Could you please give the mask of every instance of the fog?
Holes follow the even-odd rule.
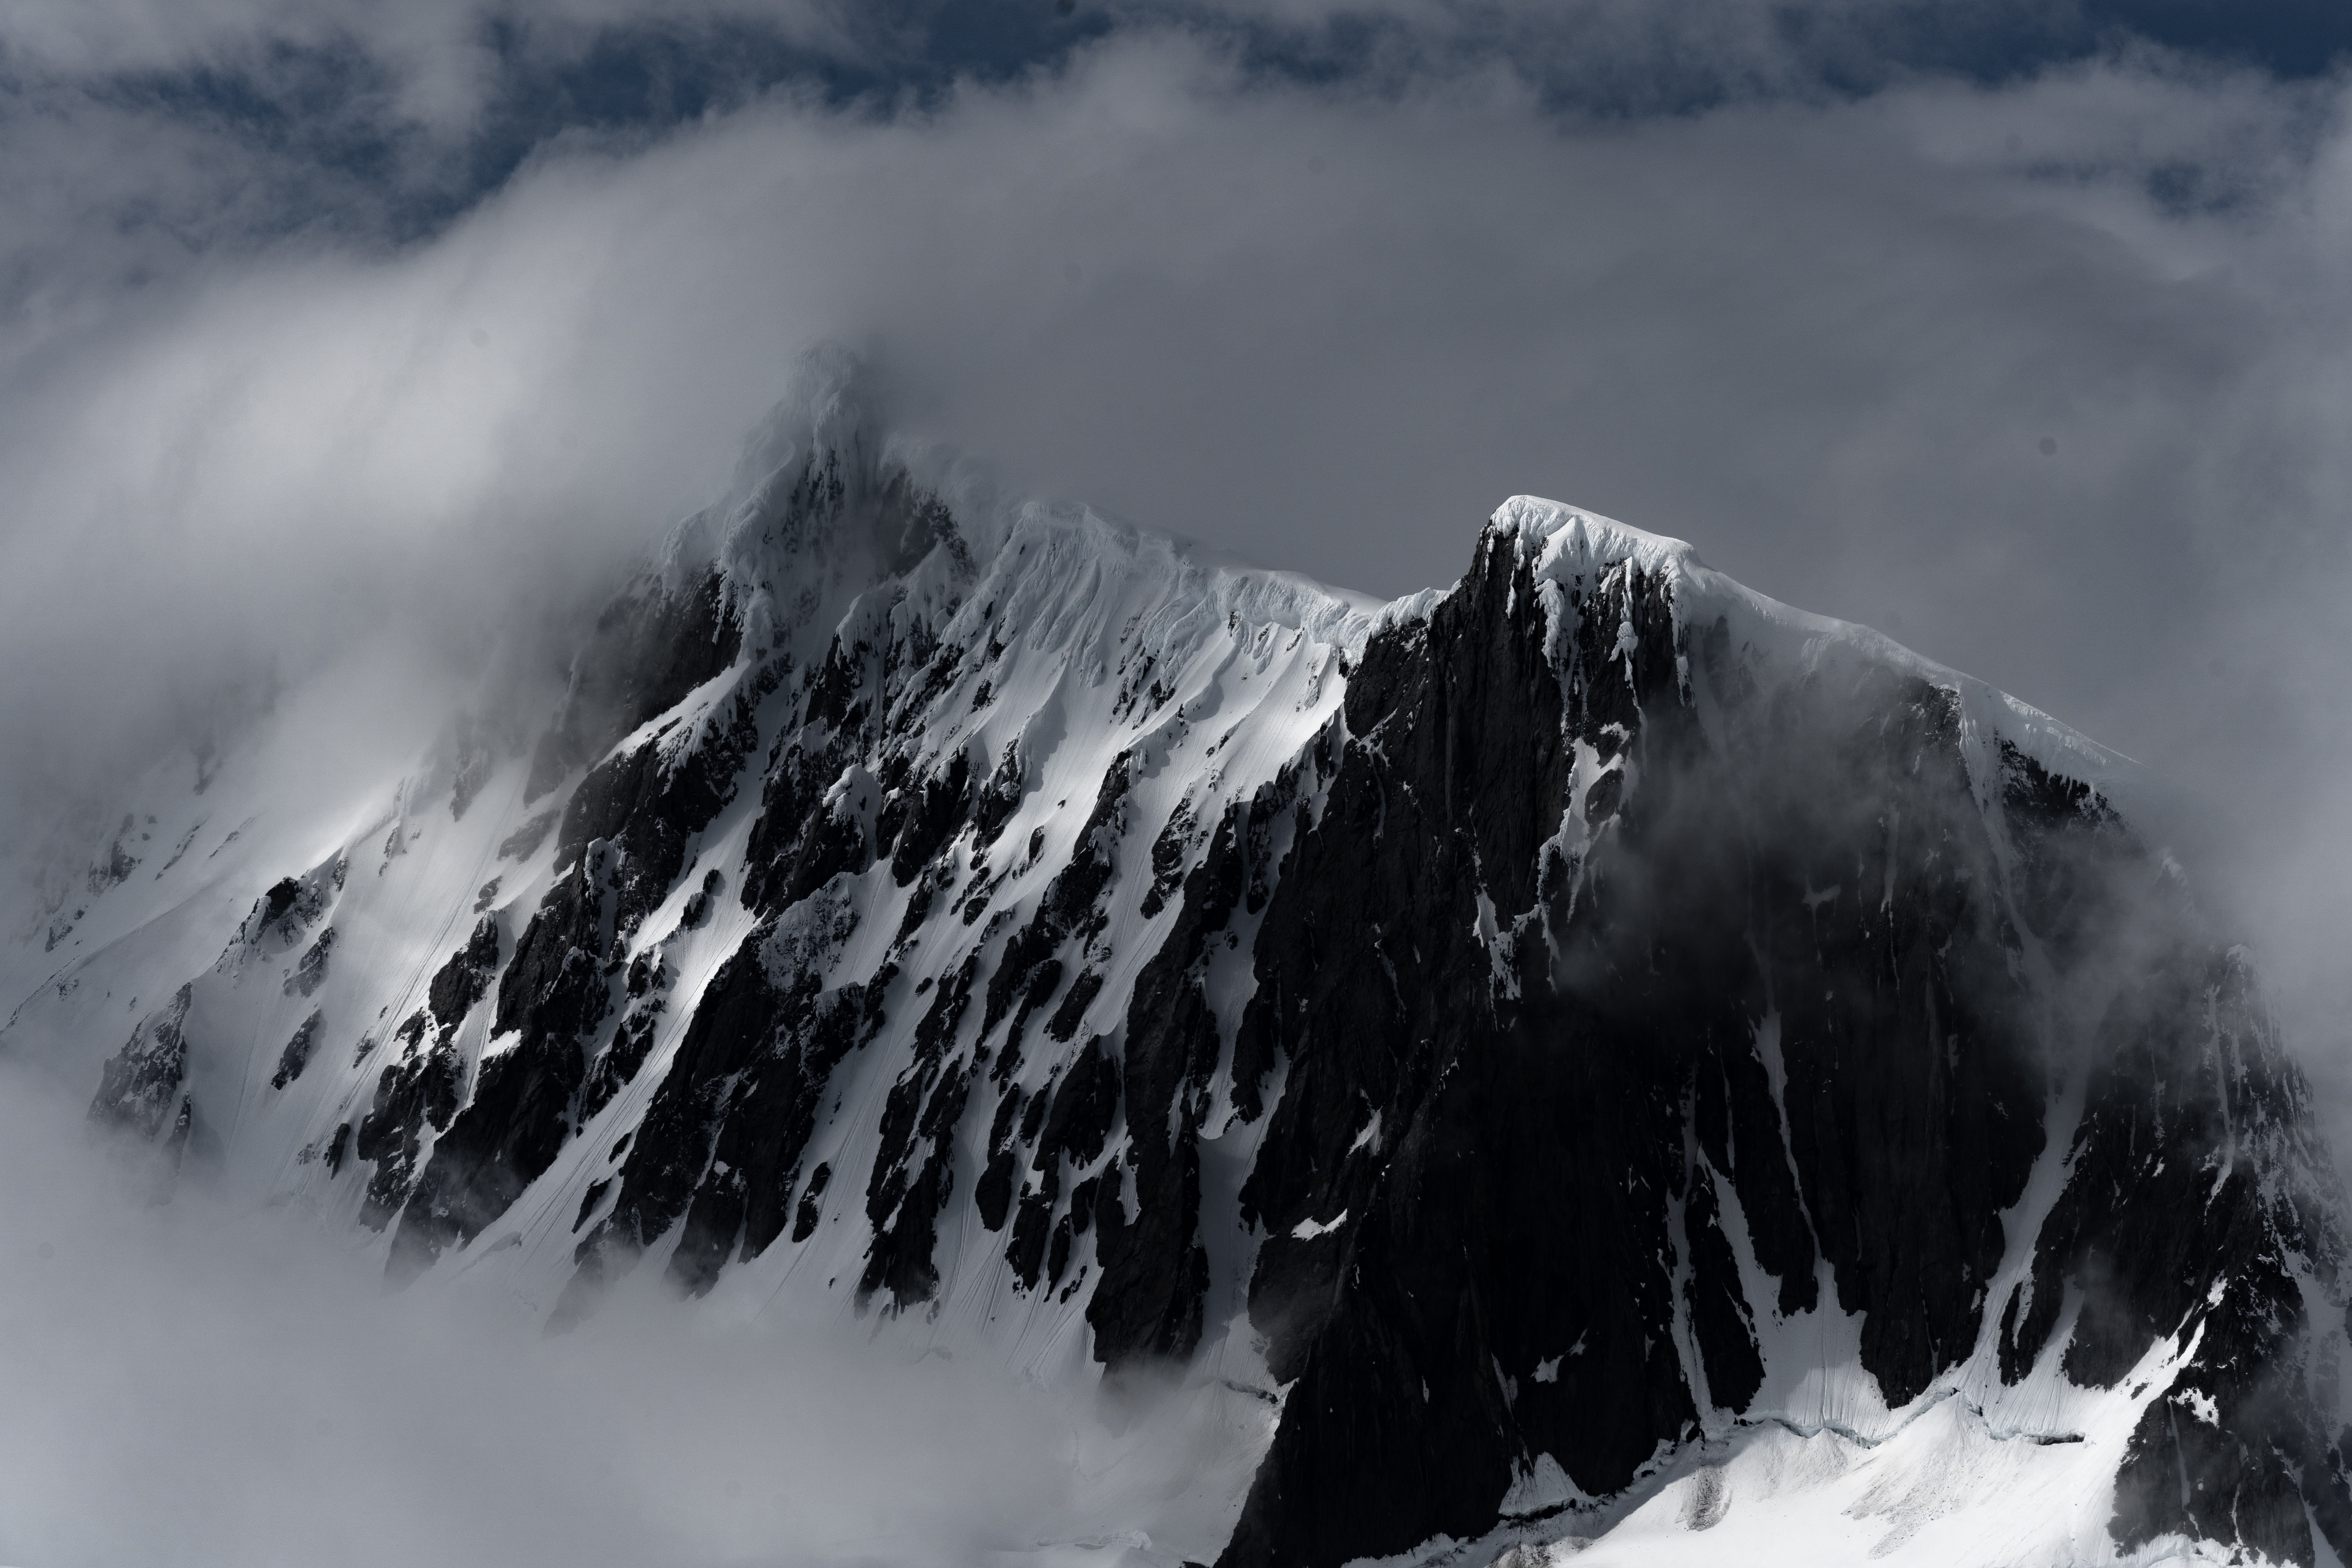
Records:
[[[556,1338],[499,1291],[389,1292],[357,1247],[328,1247],[284,1214],[236,1210],[183,1181],[168,1206],[150,1206],[141,1168],[87,1135],[79,1115],[11,1070],[1,1073],[0,1334],[12,1348],[0,1422],[0,1562],[45,1564],[279,1563],[959,1564],[1055,1561],[1054,1549],[1138,1531],[1203,1553],[1228,1530],[1234,1441],[1213,1405],[1138,1385],[1113,1396],[1015,1373],[942,1332],[926,1351],[848,1319],[797,1319],[780,1310],[750,1323],[684,1315],[672,1301],[614,1299],[585,1326]]]
[[[1832,91],[1742,6],[1706,9],[1709,79],[1749,84],[1663,113],[1580,112],[1559,81],[1654,71],[1663,34],[1591,26],[1570,40],[1518,8],[1376,7],[1387,42],[1363,73],[1283,73],[1233,41],[1222,6],[1106,11],[1035,68],[847,99],[786,83],[656,127],[553,126],[478,200],[450,184],[502,68],[478,43],[487,8],[451,3],[390,22],[331,7],[13,6],[0,21],[0,801],[8,940],[37,928],[43,879],[79,873],[121,778],[331,674],[412,721],[455,700],[500,652],[550,668],[561,629],[675,519],[710,499],[804,345],[845,342],[879,367],[899,426],[992,462],[1007,479],[1347,585],[1395,595],[1458,575],[1486,513],[1512,492],[1553,495],[1694,542],[1709,563],[1791,604],[1865,622],[2055,714],[2179,784],[2200,888],[2257,949],[2295,1044],[2352,1133],[2350,563],[2352,321],[2342,284],[2352,153],[2342,77],[2292,81],[2132,44],[1978,82],[1879,64],[1868,91]],[[1063,1441],[1066,1412],[970,1371],[968,1426],[909,1385],[867,1396],[769,1341],[687,1337],[625,1357],[388,1303],[243,1215],[91,1209],[70,1138],[10,1096],[5,1230],[11,1343],[75,1345],[8,1402],[1,1550],[38,1562],[325,1555],[448,1560],[460,1539],[515,1559],[744,1560],[783,1506],[746,1474],[740,1508],[709,1494],[737,1451],[841,1500],[841,1541],[906,1496],[844,1469],[856,1447],[762,1413],[810,1401],[834,1424],[990,1456],[906,1528],[907,1553],[950,1551],[926,1521],[966,1507],[1013,1530],[1063,1505],[1022,1454]],[[140,72],[250,69],[286,39],[351,60],[367,89],[332,110],[393,150],[380,171],[119,83]],[[760,18],[812,57],[868,62],[890,46],[834,8],[744,5],[696,16]],[[528,47],[564,58],[627,8],[583,0],[526,32]],[[617,1444],[645,1447],[624,1486],[588,1468]],[[1349,8],[1307,5],[1277,18],[1311,33]],[[446,223],[401,216],[459,190]]]

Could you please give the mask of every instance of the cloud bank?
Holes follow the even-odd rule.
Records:
[[[1095,1391],[1014,1374],[941,1332],[926,1347],[876,1337],[854,1320],[772,1314],[752,1323],[685,1318],[670,1301],[622,1301],[569,1336],[543,1337],[537,1318],[487,1292],[389,1293],[357,1248],[322,1250],[283,1214],[244,1211],[183,1184],[168,1209],[145,1207],[137,1169],[86,1136],[78,1112],[12,1070],[0,1073],[0,1331],[15,1347],[0,1426],[0,1560],[26,1563],[448,1563],[891,1564],[898,1568],[1080,1559],[1079,1545],[1147,1534],[1165,1547],[1206,1556],[1222,1542],[1261,1433],[1214,1389]]]
[[[2146,58],[2074,68],[1998,90],[1933,83],[1822,106],[1773,101],[1633,124],[1563,124],[1528,83],[1491,69],[1441,72],[1404,91],[1271,82],[1188,35],[1160,31],[1097,45],[1060,71],[892,112],[784,94],[655,139],[555,138],[502,190],[435,238],[383,253],[317,234],[196,242],[197,258],[127,283],[55,158],[16,174],[50,206],[16,242],[20,305],[0,344],[11,724],[68,722],[131,694],[159,668],[205,668],[224,637],[299,663],[359,624],[496,618],[536,583],[604,563],[706,494],[798,346],[823,336],[867,346],[898,375],[909,420],[1034,482],[1340,582],[1391,593],[1452,578],[1486,510],[1518,489],[1564,496],[1697,542],[1712,562],[1786,599],[1880,625],[2207,790],[2222,753],[2279,755],[2326,666],[2346,474],[2333,435],[2348,331],[2327,261],[2343,239],[2346,151],[2338,91]]]

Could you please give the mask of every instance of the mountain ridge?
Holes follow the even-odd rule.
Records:
[[[2344,1317],[2334,1178],[2243,957],[2210,935],[2170,860],[2130,826],[2141,770],[2033,709],[1863,629],[1790,609],[1713,573],[1688,546],[1536,497],[1498,507],[1461,583],[1381,606],[1289,576],[1194,560],[1181,545],[1081,510],[998,501],[948,456],[876,436],[845,362],[821,358],[751,448],[731,500],[688,521],[585,640],[557,711],[528,742],[462,723],[366,826],[250,866],[252,910],[234,931],[119,835],[91,879],[83,947],[11,1020],[13,1037],[131,1043],[89,1070],[99,1120],[129,1122],[169,1173],[199,1171],[373,1233],[400,1280],[492,1265],[558,1327],[631,1279],[740,1305],[787,1290],[910,1325],[952,1320],[1025,1366],[1178,1364],[1225,1389],[1264,1457],[1225,1541],[1181,1544],[1230,1563],[1335,1563],[1479,1539],[1517,1551],[1680,1510],[1704,1519],[1763,1432],[1879,1447],[1959,1413],[2070,1460],[2110,1498],[2095,1527],[2051,1521],[2045,1548],[2097,1556],[2179,1539],[2311,1563],[2314,1537],[2350,1546],[2333,1346]],[[135,932],[183,921],[220,956],[196,965],[140,951]],[[193,796],[144,831],[206,849],[223,825]],[[97,1009],[108,981],[173,1000],[163,1013]],[[2215,1496],[2174,1496],[2150,1478],[2196,1468]]]

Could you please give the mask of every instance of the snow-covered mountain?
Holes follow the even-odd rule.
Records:
[[[614,1290],[669,1287],[717,1311],[830,1300],[913,1342],[949,1328],[1023,1366],[1114,1375],[1169,1364],[1228,1410],[1253,1468],[1224,1476],[1226,1538],[1105,1545],[1140,1562],[1635,1562],[1787,1556],[2018,1563],[2247,1555],[2313,1564],[2351,1550],[2343,1226],[2332,1168],[2244,956],[2206,928],[2179,870],[2137,823],[2133,767],[2032,709],[1857,627],[1791,611],[1717,574],[1684,545],[1549,500],[1506,501],[1454,588],[1381,605],[1075,510],[996,501],[943,458],[873,429],[839,361],[818,358],[749,455],[734,496],[687,522],[583,638],[562,703],[528,732],[469,713],[405,774],[352,793],[274,773],[262,749],[159,769],[77,890],[10,963],[43,975],[0,1041],[88,1084],[93,1118],[150,1150],[159,1184],[203,1179],[366,1239],[395,1282],[494,1277],[559,1331]]]

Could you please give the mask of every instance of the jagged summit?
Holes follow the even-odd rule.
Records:
[[[1111,517],[1082,505],[1005,494],[987,469],[951,448],[896,433],[869,365],[836,345],[810,351],[796,363],[789,389],[749,439],[725,498],[677,524],[659,552],[659,581],[673,594],[701,574],[717,572],[734,618],[756,645],[782,646],[811,628],[829,636],[841,593],[960,601],[992,574],[1034,598],[1067,584],[1025,567],[1000,569],[1000,556],[1040,551],[1048,561],[1172,580],[1180,599],[1197,597],[1224,612],[1304,628],[1360,646],[1381,602]]]
[[[1522,542],[1522,550],[1533,552],[1541,575],[1553,576],[1562,570],[1605,568],[1630,560],[1653,574],[1702,569],[1696,549],[1684,541],[1656,534],[1574,506],[1544,498],[1522,494],[1510,497],[1490,516],[1490,528]]]
[[[2302,1080],[2274,1038],[2252,977],[2131,812],[2132,768],[2040,713],[1860,628],[1793,611],[1708,570],[1688,547],[1556,503],[1514,497],[1486,524],[1461,582],[1383,606],[1076,509],[1001,498],[953,457],[884,436],[854,361],[817,355],[751,448],[733,492],[690,521],[583,636],[564,698],[527,737],[483,730],[363,801],[305,801],[299,782],[229,763],[206,795],[158,795],[125,826],[8,1038],[45,1040],[159,1169],[310,1213],[416,1289],[497,1280],[559,1327],[630,1289],[755,1312],[780,1300],[862,1315],[913,1348],[943,1337],[1052,1378],[1171,1368],[1249,1457],[1206,1538],[1154,1539],[1128,1560],[1261,1565],[1466,1560],[1597,1536],[1671,1557],[1701,1531],[1804,1520],[1840,1552],[2003,1563],[2352,1550],[2344,1466],[2345,1235]]]

